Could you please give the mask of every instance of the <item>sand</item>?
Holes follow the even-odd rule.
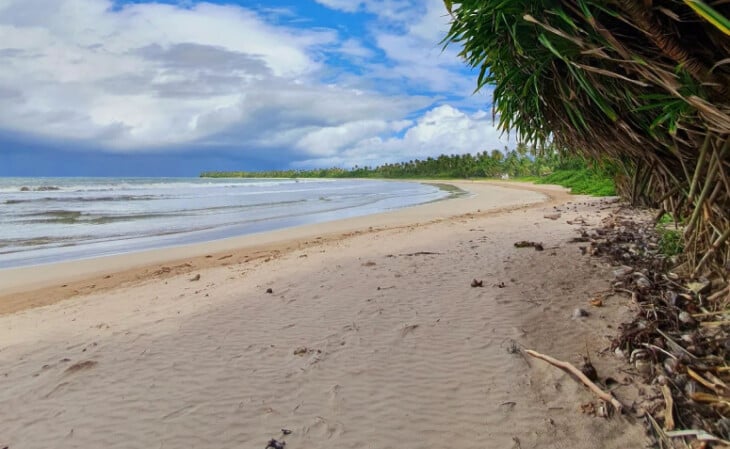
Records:
[[[577,244],[568,243],[578,226],[567,223],[579,217],[596,224],[611,208],[599,200],[568,196],[562,189],[511,184],[455,183],[473,195],[384,214],[178,248],[0,272],[0,448],[263,448],[271,438],[286,442],[286,448],[622,448],[645,446],[642,427],[622,417],[604,419],[581,414],[580,405],[594,400],[591,393],[558,370],[536,360],[527,360],[515,348],[531,348],[575,363],[588,346],[600,376],[622,379],[619,362],[610,355],[601,356],[623,304],[615,297],[586,318],[573,320],[572,311],[606,288],[611,267],[581,255]],[[518,240],[542,241],[546,251],[513,247]],[[483,280],[484,288],[471,288],[473,278]],[[562,215],[555,220],[544,217],[558,210]]]

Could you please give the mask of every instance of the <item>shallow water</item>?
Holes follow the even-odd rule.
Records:
[[[436,200],[449,195],[435,186],[414,183],[352,180],[149,178],[0,178],[0,268],[4,268],[91,257],[211,240],[386,211]]]

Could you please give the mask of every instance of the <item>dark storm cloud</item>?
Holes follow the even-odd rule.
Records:
[[[250,75],[269,76],[271,71],[264,61],[261,56],[237,52],[214,46],[189,43],[183,43],[164,47],[157,44],[148,45],[137,50],[134,53],[165,68],[176,69],[208,70],[217,72],[232,71],[240,71]]]

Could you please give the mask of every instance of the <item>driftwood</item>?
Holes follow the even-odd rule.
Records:
[[[610,393],[604,391],[588,378],[587,376],[574,366],[568,362],[561,361],[532,350],[526,350],[525,352],[529,355],[547,362],[566,372],[575,378],[576,378],[586,386],[598,397],[602,400],[612,405],[619,414],[623,409],[623,405]]]
[[[664,426],[665,430],[670,431],[675,430],[675,423],[673,417],[673,413],[674,403],[670,388],[666,385],[662,385],[661,390],[664,397],[665,403],[665,421]]]

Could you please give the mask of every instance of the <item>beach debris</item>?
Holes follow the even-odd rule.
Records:
[[[505,288],[506,286],[506,284],[502,281],[498,282],[500,283],[495,284],[496,287],[501,288]]]
[[[686,288],[692,292],[696,295],[698,295],[706,293],[710,290],[711,286],[711,282],[704,278],[698,281],[691,282],[686,285]]]
[[[721,385],[730,385],[730,370],[726,361],[730,359],[730,287],[727,279],[702,277],[707,273],[693,273],[682,265],[684,255],[667,256],[661,249],[661,234],[657,230],[652,211],[639,211],[621,206],[597,228],[582,232],[581,238],[588,237],[588,254],[614,264],[611,295],[627,295],[630,299],[629,306],[635,315],[619,327],[610,347],[611,352],[629,362],[637,376],[633,380],[641,393],[634,406],[647,422],[656,439],[664,447],[717,447],[730,446],[730,391]],[[680,427],[697,430],[671,430]],[[674,438],[682,439],[673,446]]]
[[[225,255],[218,258],[217,260],[224,260],[230,258],[231,258],[234,256],[230,254],[229,255]]]
[[[471,285],[472,288],[481,287],[483,287],[483,280],[481,280],[473,279],[470,285]]]
[[[410,257],[417,256],[439,256],[442,254],[431,251],[417,251],[414,253],[399,254],[399,256],[406,256]]]
[[[296,348],[293,352],[294,355],[304,355],[308,353],[309,352],[308,348],[304,347],[298,347],[300,348]]]
[[[302,346],[303,347],[297,347],[293,352],[294,355],[303,356],[308,354],[313,353],[321,354],[323,352],[319,349],[317,349],[317,350]]]
[[[620,414],[623,409],[623,405],[609,392],[604,391],[591,380],[580,370],[568,362],[561,361],[533,350],[526,350],[525,352],[529,355],[544,361],[562,370],[581,382],[587,387],[600,399],[608,403]]]
[[[519,241],[514,243],[514,246],[518,248],[533,247],[537,251],[543,251],[544,247],[542,243],[535,242],[531,241]]]
[[[201,279],[201,275],[199,274],[198,274],[188,280],[192,282],[199,281]]]
[[[596,416],[596,410],[595,406],[593,402],[588,402],[580,405],[581,412],[590,416]]]
[[[589,356],[583,356],[583,362],[580,368],[581,372],[589,379],[594,382],[598,380],[598,374],[595,368],[591,362]]]
[[[683,311],[678,314],[678,320],[683,323],[688,325],[692,325],[697,323],[696,322],[688,312],[684,311]]]
[[[636,276],[635,284],[638,289],[642,291],[648,291],[652,286],[652,284],[650,280],[644,275],[640,273],[639,272]]]
[[[644,349],[635,349],[631,354],[629,360],[630,363],[633,364],[637,372],[644,377],[648,378],[653,372],[653,364],[651,360],[651,354],[648,350]]]
[[[374,262],[372,261],[368,261],[364,263],[363,262],[362,266],[369,267],[375,266],[378,265]]]
[[[584,318],[589,316],[590,314],[588,311],[582,308],[578,307],[573,310],[572,317],[574,319]]]
[[[613,277],[617,279],[621,279],[630,274],[634,271],[633,267],[625,266],[621,266],[613,271]]]
[[[566,220],[566,223],[572,225],[581,225],[585,226],[588,224],[584,218],[582,217],[578,217],[577,219],[573,220]]]
[[[411,333],[420,326],[417,324],[413,324],[411,325],[407,325],[402,328],[401,332],[401,336],[404,337]]]
[[[520,353],[520,349],[519,345],[515,340],[511,339],[510,339],[508,344],[506,348],[506,351],[510,354],[516,354]]]
[[[596,297],[589,300],[589,304],[594,307],[602,307],[603,305],[603,299],[599,296]]]
[[[548,219],[555,220],[559,219],[561,217],[561,213],[552,213],[550,214],[546,214],[545,213],[544,218]]]
[[[585,243],[590,242],[590,239],[587,235],[585,236],[571,238],[568,242],[569,243]]]
[[[273,289],[271,288],[267,288],[266,291],[267,294],[273,294]]]
[[[276,440],[277,439],[270,439],[265,448],[266,449],[284,449],[286,442],[282,441],[281,442]]]
[[[289,435],[293,433],[293,431],[288,429],[282,428],[281,431],[284,436]]]
[[[73,373],[92,368],[98,364],[98,362],[91,360],[86,360],[86,361],[74,363],[65,370],[66,373]]]
[[[662,394],[664,398],[665,402],[664,425],[664,429],[670,431],[675,429],[675,423],[673,417],[673,413],[674,403],[670,388],[665,384],[661,386]]]
[[[440,255],[442,254],[438,252],[424,251],[419,251],[419,252],[400,254],[400,256],[407,256],[411,257],[413,256],[432,255]]]

